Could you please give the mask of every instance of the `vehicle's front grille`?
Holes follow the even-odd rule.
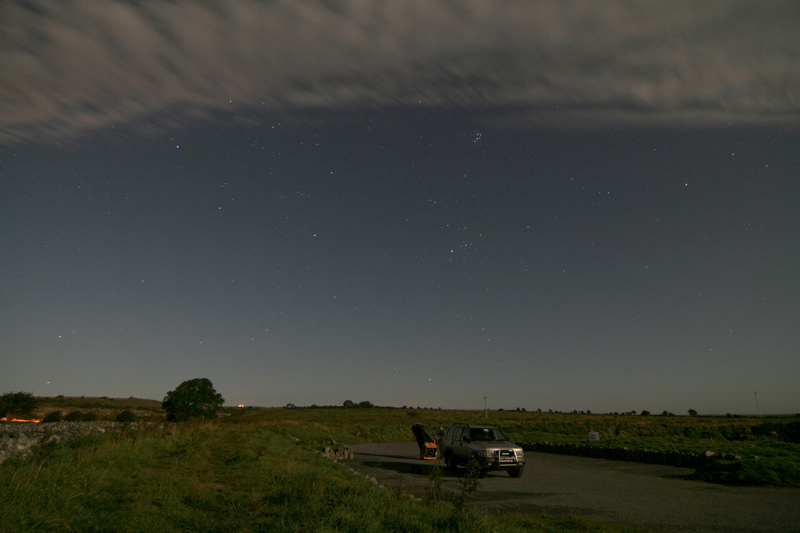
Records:
[[[513,450],[500,450],[499,457],[500,463],[511,463],[516,462],[516,458]]]

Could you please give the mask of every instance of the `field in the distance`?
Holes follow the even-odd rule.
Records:
[[[800,486],[800,417],[732,417],[605,415],[502,411],[463,411],[381,408],[368,409],[316,408],[301,409],[254,409],[232,414],[231,419],[250,419],[272,424],[289,424],[329,432],[338,442],[393,442],[414,440],[411,430],[412,422],[422,422],[432,435],[441,427],[458,422],[479,424],[486,423],[498,426],[514,441],[520,443],[550,443],[576,446],[589,444],[589,432],[597,432],[600,440],[590,444],[594,446],[704,455],[709,451],[717,456],[734,456],[732,460],[718,460],[697,472],[699,478],[717,482]]]

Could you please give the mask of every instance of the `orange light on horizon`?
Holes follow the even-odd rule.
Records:
[[[0,417],[0,422],[23,422],[36,423],[40,423],[42,419],[19,419],[13,418],[9,420],[7,417],[2,417],[1,419]]]

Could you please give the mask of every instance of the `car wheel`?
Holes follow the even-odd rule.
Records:
[[[453,454],[449,452],[445,454],[445,464],[447,468],[451,470],[455,470],[457,467],[457,463],[454,458]]]
[[[519,478],[523,473],[524,468],[522,467],[516,467],[518,468],[509,469],[509,473],[510,477],[515,478]]]

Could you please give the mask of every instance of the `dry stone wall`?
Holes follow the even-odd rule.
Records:
[[[124,424],[113,422],[101,422],[68,422],[46,423],[28,423],[10,422],[0,423],[0,464],[12,457],[24,459],[31,455],[35,446],[50,442],[73,438],[82,435],[93,432],[105,433],[121,431],[125,428],[135,428],[138,424]]]

